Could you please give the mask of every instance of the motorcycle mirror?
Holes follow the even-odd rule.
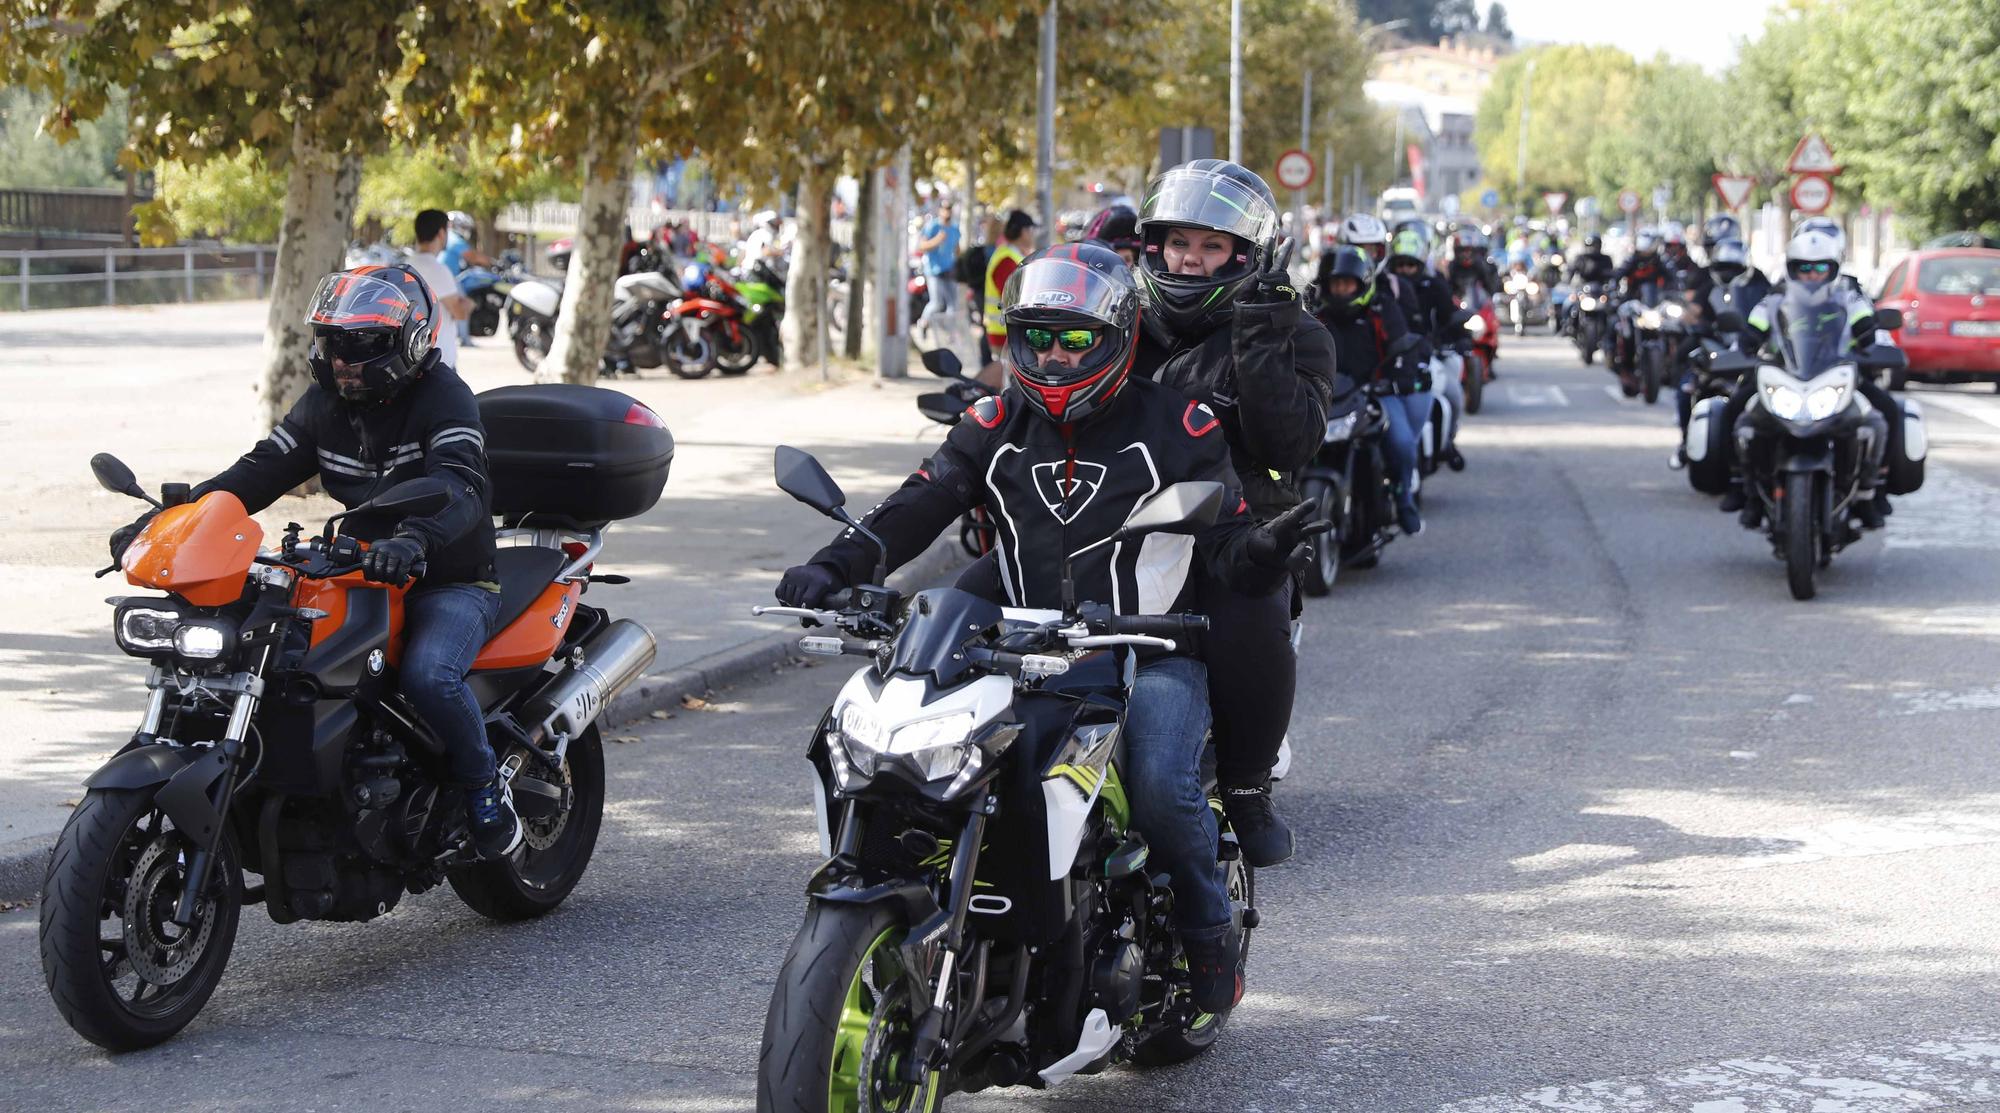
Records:
[[[1147,533],[1193,534],[1213,524],[1220,513],[1224,490],[1222,484],[1211,481],[1192,481],[1171,484],[1135,510],[1118,532],[1120,537],[1131,537]]]
[[[844,506],[844,494],[820,463],[810,454],[790,446],[780,445],[774,451],[774,476],[777,487],[797,500],[829,516]]]
[[[433,477],[422,477],[399,483],[356,509],[408,517],[427,517],[441,512],[449,506],[453,496],[451,488],[444,480]]]
[[[961,378],[963,370],[962,362],[954,352],[945,348],[939,348],[922,352],[921,358],[923,365],[936,376],[947,378]]]
[[[1877,308],[1874,313],[1878,329],[1893,331],[1901,329],[1904,324],[1904,317],[1900,310],[1895,308]]]
[[[90,459],[90,467],[99,484],[110,492],[121,494],[147,501],[158,508],[161,504],[148,495],[138,483],[132,470],[120,460],[108,453],[97,453]]]
[[[1908,366],[1907,356],[1902,349],[1888,344],[1873,344],[1862,350],[1856,362],[1870,371],[1905,371]]]
[[[918,410],[928,419],[943,425],[955,425],[966,408],[949,394],[942,392],[919,394],[917,401]]]

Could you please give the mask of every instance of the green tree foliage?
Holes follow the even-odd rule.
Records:
[[[0,89],[0,188],[39,188],[118,187],[124,176],[117,159],[125,144],[125,95],[120,91],[109,100],[103,118],[79,124],[75,141],[60,145],[42,133],[41,124],[53,105],[50,97],[19,87]]]
[[[1606,46],[1559,45],[1534,48],[1503,60],[1478,107],[1474,136],[1486,176],[1513,206],[1538,206],[1541,193],[1560,190],[1581,197],[1594,187],[1592,152],[1601,150],[1599,164],[1623,158],[1614,144],[1631,130],[1632,106],[1642,71],[1623,50]],[[1517,188],[1515,177],[1524,83],[1529,111],[1527,155],[1524,178]],[[1535,63],[1531,79],[1528,75],[1529,62]]]
[[[242,243],[268,244],[278,240],[284,213],[286,176],[271,171],[257,152],[248,150],[191,166],[177,162],[162,163],[158,173],[157,203],[140,213],[149,240],[169,241],[186,237],[207,237]]]
[[[1718,165],[1718,151],[1728,130],[1729,116],[1722,82],[1693,65],[1673,63],[1663,57],[1639,67],[1623,128],[1599,130],[1588,158],[1593,193],[1606,198],[1627,187],[1647,192],[1663,183],[1671,189],[1675,211],[1699,210],[1707,202]]]

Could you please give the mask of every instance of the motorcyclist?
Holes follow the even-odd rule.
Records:
[[[1602,235],[1592,232],[1582,239],[1582,250],[1569,257],[1565,280],[1576,294],[1581,294],[1587,284],[1609,284],[1614,279],[1615,267],[1611,258],[1603,249]],[[1577,297],[1573,296],[1569,301],[1566,328],[1573,335],[1577,327],[1580,308]]]
[[[915,557],[969,508],[985,506],[995,522],[999,588],[1010,606],[1060,608],[1065,554],[1074,553],[1075,598],[1110,603],[1122,614],[1197,611],[1195,561],[1247,594],[1269,594],[1308,558],[1306,504],[1259,526],[1240,495],[1218,413],[1134,371],[1141,307],[1127,268],[1115,253],[1093,243],[1060,244],[1031,256],[1013,273],[1001,301],[1012,382],[1002,393],[976,401],[938,450],[863,522],[886,542],[891,570]],[[1217,826],[1201,786],[1200,757],[1210,720],[1206,672],[1198,658],[1183,653],[1142,658],[1128,703],[1126,788],[1137,825],[1171,879],[1175,916],[1190,963],[1194,1000],[1205,1011],[1222,1011],[1241,998],[1236,929],[1216,860]],[[1217,480],[1228,486],[1223,517],[1195,538],[1160,536],[1119,547],[1104,545],[1146,495],[1174,482]],[[784,575],[776,594],[788,606],[819,606],[834,592],[872,576],[877,555],[872,545],[851,530]]]
[[[1709,218],[1703,225],[1701,240],[1705,258],[1712,264],[1717,245],[1726,240],[1743,241],[1742,226],[1736,218],[1727,214],[1717,214]]]
[[[1810,216],[1801,220],[1795,228],[1794,235],[1808,231],[1818,232],[1830,237],[1840,255],[1844,258],[1846,243],[1845,232],[1837,221],[1825,216]],[[1843,271],[1836,275],[1835,281],[1856,296],[1866,296],[1858,277]],[[1782,278],[1776,286],[1777,291],[1782,291],[1784,283]]]
[[[1357,383],[1370,385],[1380,398],[1388,425],[1385,446],[1395,481],[1398,521],[1404,533],[1414,536],[1422,531],[1421,517],[1415,501],[1419,436],[1430,411],[1429,375],[1424,363],[1415,358],[1420,339],[1410,334],[1400,306],[1373,283],[1374,269],[1358,249],[1343,245],[1325,258],[1319,274],[1319,319],[1327,326],[1335,345],[1341,374]]]
[[[1483,291],[1487,297],[1497,296],[1501,289],[1501,281],[1490,259],[1491,241],[1485,233],[1475,226],[1463,226],[1452,235],[1451,256],[1445,276],[1453,293],[1463,299],[1474,286]]]
[[[1709,250],[1709,264],[1707,269],[1713,291],[1708,304],[1718,310],[1732,309],[1745,317],[1772,292],[1772,284],[1759,269],[1751,265],[1746,247],[1740,239],[1726,238],[1717,241]]]
[[[1276,200],[1261,177],[1234,162],[1204,158],[1170,170],[1151,185],[1139,217],[1144,250],[1135,273],[1146,312],[1134,375],[1155,379],[1215,408],[1255,519],[1266,522],[1297,502],[1296,475],[1312,460],[1323,440],[1336,359],[1330,336],[1305,310],[1286,268],[1290,245],[1279,246]],[[1296,661],[1290,638],[1297,596],[1290,581],[1275,595],[1246,595],[1211,577],[1203,581],[1202,608],[1214,624],[1206,640],[1221,794],[1247,861],[1260,867],[1281,863],[1293,852],[1293,834],[1271,805],[1270,776],[1289,726],[1296,679]]]
[[[1664,292],[1672,287],[1673,278],[1661,256],[1659,232],[1649,227],[1641,229],[1634,235],[1634,253],[1613,273],[1619,310],[1615,316],[1615,339],[1612,364],[1628,397],[1639,390],[1635,371],[1637,344],[1635,314],[1629,308],[1629,303],[1639,299],[1643,290],[1649,286]]]
[[[1339,228],[1339,244],[1356,248],[1369,264],[1373,283],[1379,290],[1379,296],[1396,301],[1406,320],[1419,309],[1414,287],[1400,280],[1387,266],[1390,234],[1379,219],[1367,213],[1353,213],[1344,218]],[[1316,274],[1315,291],[1323,293],[1336,250],[1329,250],[1321,256]],[[1324,315],[1315,314],[1324,322]]]
[[[1795,288],[1806,297],[1806,304],[1844,315],[1853,344],[1866,346],[1875,343],[1876,324],[1873,303],[1837,280],[1840,268],[1841,244],[1821,229],[1800,228],[1786,246],[1786,279],[1746,317],[1745,349],[1754,352],[1768,346],[1779,309],[1796,301],[1791,295]],[[1901,452],[1900,421],[1901,408],[1870,376],[1859,377],[1856,387],[1874,409],[1873,420],[1880,422],[1876,443],[1882,446],[1871,463],[1863,464],[1852,511],[1866,529],[1881,529],[1890,510],[1887,493],[1876,486],[1883,452]],[[1720,510],[1738,512],[1743,525],[1753,528],[1762,521],[1762,503],[1748,499],[1732,445],[1732,485],[1720,504]],[[1745,376],[1722,414],[1730,429],[1736,430],[1757,387],[1755,376]]]
[[[1704,303],[1710,281],[1705,269],[1694,261],[1689,251],[1683,227],[1678,222],[1669,222],[1662,230],[1660,240],[1661,261],[1672,277],[1672,288],[1688,295],[1687,300],[1695,304]]]
[[[1138,213],[1130,204],[1120,200],[1107,206],[1095,215],[1084,230],[1084,238],[1100,243],[1116,252],[1129,266],[1135,265],[1142,248],[1142,242],[1137,231]]]
[[[1392,235],[1387,270],[1410,294],[1403,303],[1408,330],[1425,344],[1413,357],[1429,364],[1432,393],[1444,395],[1455,414],[1464,414],[1463,368],[1471,343],[1462,325],[1454,323],[1457,311],[1447,284],[1427,263],[1428,235],[1422,223],[1411,222]],[[1439,449],[1443,458],[1456,467],[1464,467],[1464,459],[1455,444],[1456,421],[1449,430],[1449,440]]]
[[[472,662],[494,631],[501,609],[482,426],[472,391],[438,356],[433,331],[446,321],[424,281],[408,266],[366,266],[325,276],[316,289],[306,320],[313,334],[310,362],[313,381],[278,425],[236,464],[193,489],[196,498],[215,490],[232,493],[254,514],[315,476],[330,495],[350,509],[409,479],[427,476],[445,480],[455,495],[447,508],[432,517],[378,521],[362,515],[348,521],[347,532],[369,544],[361,568],[367,581],[395,585],[418,579],[404,600],[405,642],[399,673],[402,692],[446,746],[452,783],[463,788],[471,840],[481,857],[505,857],[521,843],[523,833],[504,783],[499,783],[480,705],[466,684]],[[113,534],[112,553],[117,559],[143,525],[144,519]]]

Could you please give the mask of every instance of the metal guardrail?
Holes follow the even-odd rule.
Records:
[[[101,284],[101,300],[90,304],[119,306],[121,283],[146,282],[148,292],[164,293],[178,286],[179,301],[196,301],[197,281],[235,277],[252,279],[248,297],[263,297],[277,250],[276,245],[254,245],[235,247],[186,245],[166,248],[45,249],[0,251],[0,263],[12,261],[12,268],[0,272],[0,291],[10,285],[18,289],[18,307],[24,311],[33,308],[32,292],[36,287]],[[36,262],[52,263],[58,259],[98,263],[94,271],[67,267],[35,270]],[[128,298],[124,304],[147,304],[175,298],[169,297]]]

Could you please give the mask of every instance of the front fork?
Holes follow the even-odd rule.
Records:
[[[193,927],[199,896],[205,889],[208,874],[212,868],[214,847],[226,836],[227,819],[238,782],[237,769],[249,729],[264,688],[262,676],[272,650],[267,646],[262,649],[254,668],[246,672],[224,734],[216,748],[220,753],[223,769],[212,790],[205,793],[209,807],[217,818],[209,836],[189,855],[184,886],[174,910],[172,922],[183,928]],[[148,718],[153,721],[153,708],[149,703]],[[154,693],[163,698],[163,688]]]
[[[953,1050],[946,1044],[951,1019],[948,1004],[965,940],[964,926],[968,914],[985,826],[997,801],[988,796],[983,809],[970,814],[954,848],[950,871],[950,907],[941,910],[922,925],[913,925],[903,947],[904,969],[911,982],[912,1000],[922,1000],[925,989],[929,991],[930,1006],[915,1021],[910,1055],[902,1065],[905,1082],[921,1082],[926,1071],[939,1068]],[[940,956],[934,986],[926,986],[922,975],[924,942],[941,931]]]

